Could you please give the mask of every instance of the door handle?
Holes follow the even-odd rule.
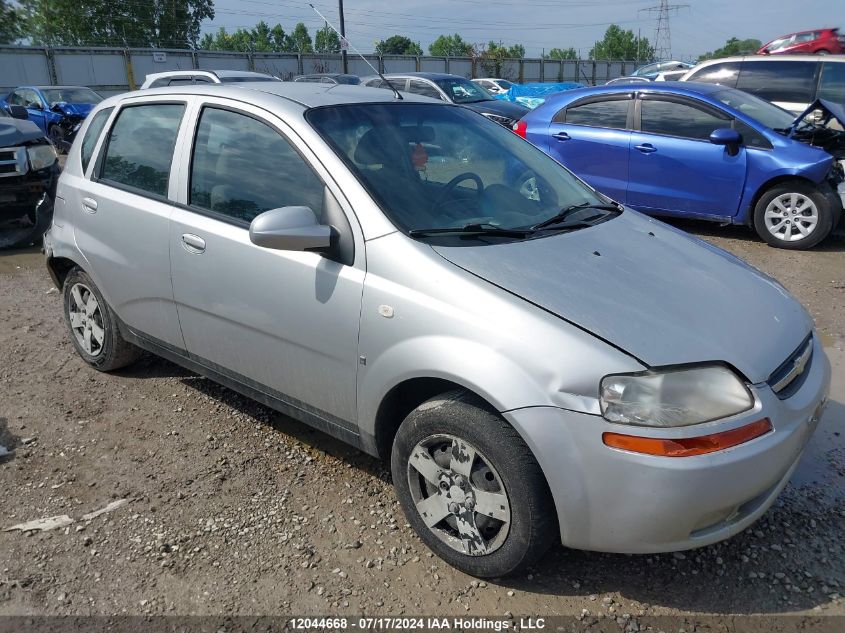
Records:
[[[557,140],[563,141],[567,140],[570,140],[571,138],[569,134],[565,132],[558,132],[558,133],[551,135]]]
[[[85,197],[82,201],[82,206],[84,211],[91,214],[96,213],[98,206],[98,202],[94,199],[89,197]]]
[[[204,252],[206,247],[206,242],[200,237],[194,234],[186,233],[181,236],[182,247],[188,252],[194,254],[200,254]]]
[[[658,150],[651,143],[645,143],[634,147],[639,151],[646,154],[655,152]]]

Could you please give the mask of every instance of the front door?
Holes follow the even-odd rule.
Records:
[[[308,149],[291,134],[283,133],[281,121],[265,119],[261,110],[240,104],[238,110],[207,104],[200,110],[193,146],[183,153],[182,163],[186,173],[183,206],[173,212],[170,239],[173,287],[186,348],[193,359],[237,382],[308,413],[326,423],[357,433],[356,379],[358,359],[358,327],[364,275],[362,241],[355,249],[355,235],[343,210],[315,170]],[[334,254],[273,250],[254,245],[248,237],[249,222],[264,211],[285,206],[308,206],[321,222],[336,228],[338,249]]]
[[[629,179],[627,201],[629,205],[642,210],[698,217],[730,218],[736,215],[745,182],[747,153],[743,146],[737,154],[732,156],[726,147],[709,143],[709,136],[715,129],[732,127],[732,119],[722,112],[690,100],[674,100],[656,95],[643,95],[641,102],[640,130],[632,133],[630,139]]]

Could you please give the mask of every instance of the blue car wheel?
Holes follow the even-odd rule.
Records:
[[[832,191],[824,191],[825,185],[817,186],[811,183],[794,180],[777,184],[765,192],[756,203],[754,214],[754,224],[756,231],[769,245],[780,248],[799,250],[811,248],[827,237],[834,227],[836,214],[840,212],[839,206]]]

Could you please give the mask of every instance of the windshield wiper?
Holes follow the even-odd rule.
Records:
[[[594,204],[587,202],[582,204],[572,205],[564,208],[557,214],[531,227],[532,230],[538,230],[558,224],[562,223],[573,213],[582,209],[590,209],[606,211],[612,211],[619,212],[620,208],[615,205],[610,205]],[[584,221],[573,223],[573,226],[592,225]]]
[[[465,236],[488,235],[500,237],[505,237],[524,238],[534,233],[533,229],[511,229],[503,228],[488,224],[475,223],[466,225],[462,227],[445,227],[425,229],[416,229],[409,231],[409,235],[413,237],[424,237],[438,235],[454,235]]]

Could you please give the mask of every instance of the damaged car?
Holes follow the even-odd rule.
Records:
[[[14,105],[0,108],[0,248],[27,246],[38,240],[50,225],[57,182],[60,171],[57,154],[53,146],[40,129],[28,119],[26,110],[21,106]]]
[[[90,88],[78,86],[28,86],[16,88],[4,100],[11,105],[19,105],[25,108],[29,117],[48,137],[58,151],[63,152],[68,150],[80,128],[82,122],[95,105],[102,101],[103,97]]]
[[[516,124],[513,129],[605,194],[644,213],[749,225],[771,246],[789,249],[808,249],[822,241],[835,229],[844,211],[842,125],[845,107],[821,99],[797,116],[753,95],[720,85],[686,82],[663,82],[646,84],[621,84],[568,91],[551,98]]]

